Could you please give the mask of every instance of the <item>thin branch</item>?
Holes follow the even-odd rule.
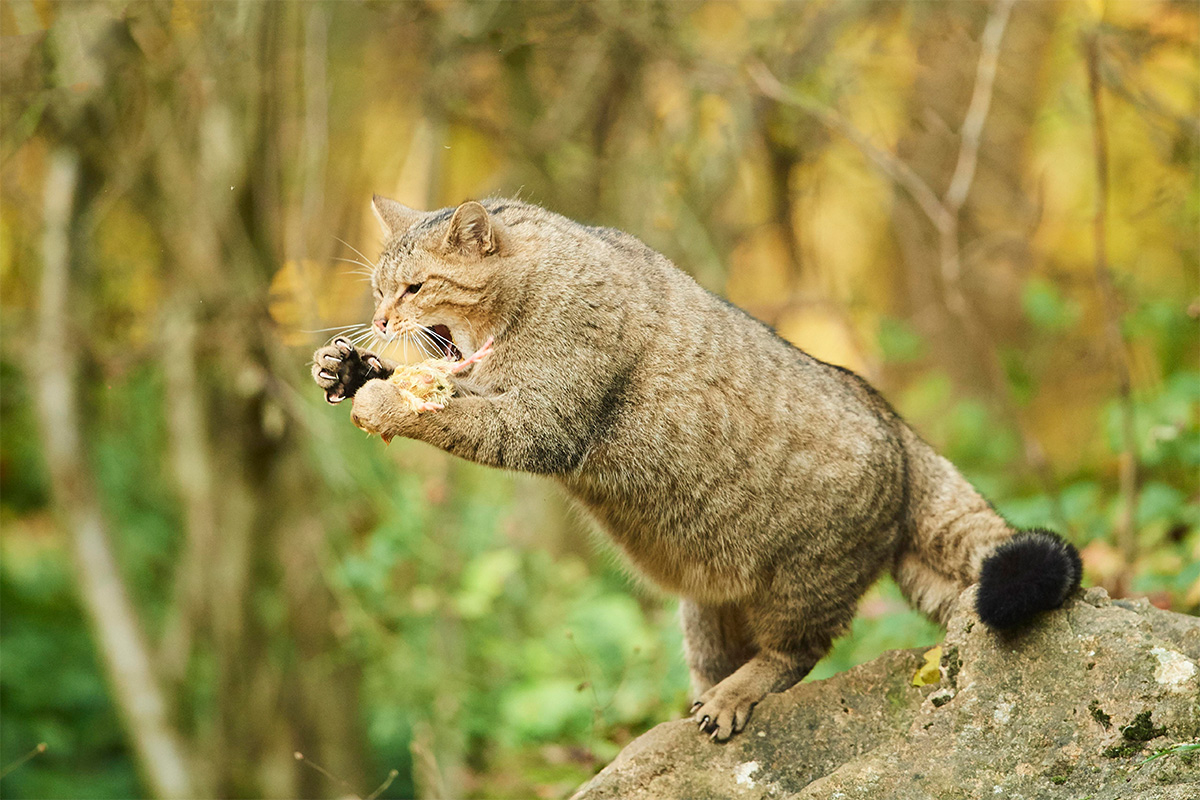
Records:
[[[1131,372],[1128,351],[1120,326],[1120,313],[1107,257],[1107,211],[1109,190],[1108,171],[1108,154],[1100,72],[1100,55],[1097,35],[1093,33],[1085,38],[1089,93],[1093,120],[1093,146],[1097,183],[1093,231],[1095,255],[1095,277],[1105,317],[1105,335],[1117,376],[1121,410],[1122,450],[1119,460],[1119,475],[1120,491],[1124,504],[1117,531],[1118,543],[1126,565],[1118,590],[1124,592],[1138,549],[1134,522],[1137,502],[1138,464]]]
[[[36,757],[46,752],[48,746],[45,742],[41,742],[23,756],[0,769],[0,779],[6,777],[13,772]]]
[[[885,174],[895,183],[907,191],[937,229],[941,230],[947,223],[946,210],[934,191],[911,167],[890,153],[877,147],[840,114],[819,101],[782,84],[760,60],[749,64],[748,72],[763,94],[781,102],[801,108],[849,140]]]
[[[947,210],[955,214],[962,208],[974,178],[982,134],[990,108],[1001,43],[1015,0],[998,0],[987,21],[981,37],[981,48],[973,94],[960,133],[961,143],[957,163],[943,202]]]
[[[43,267],[38,318],[39,345],[47,363],[55,364],[53,369],[35,369],[28,377],[39,393],[37,402],[54,497],[72,539],[81,597],[141,772],[155,796],[165,798],[190,798],[198,795],[181,742],[169,719],[167,703],[154,671],[146,639],[114,557],[109,533],[87,465],[77,395],[77,352],[68,338],[73,309],[70,303],[70,237],[73,201],[81,171],[76,153],[61,148],[52,154],[45,180],[44,203]]]

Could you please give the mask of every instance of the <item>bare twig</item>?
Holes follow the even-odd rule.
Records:
[[[385,780],[372,793],[367,796],[366,800],[376,800],[392,783],[399,774],[399,771],[393,768],[389,772]]]
[[[81,596],[140,768],[155,796],[163,798],[190,798],[198,795],[181,742],[169,719],[167,703],[154,670],[145,636],[114,557],[106,522],[86,463],[76,388],[77,352],[67,339],[73,312],[70,302],[70,236],[73,200],[79,177],[78,155],[62,148],[51,156],[45,182],[44,205],[43,267],[37,330],[42,354],[55,369],[35,369],[28,378],[38,389],[38,409],[55,500],[71,535]]]
[[[422,722],[415,726],[413,737],[409,744],[413,762],[413,776],[419,796],[431,800],[444,800],[452,796],[448,790],[446,777],[434,753],[432,745],[433,735],[428,723]]]
[[[356,800],[362,800],[362,798],[356,793],[351,785],[345,780],[335,775],[328,770],[309,758],[299,751],[294,751],[293,756],[296,761],[303,763],[326,778],[340,787]]]
[[[1114,593],[1124,593],[1138,550],[1134,520],[1137,502],[1138,463],[1131,372],[1127,347],[1120,326],[1120,313],[1107,257],[1108,154],[1100,72],[1100,56],[1097,35],[1093,33],[1085,38],[1084,45],[1087,65],[1089,91],[1093,120],[1093,145],[1097,184],[1093,231],[1095,255],[1095,278],[1105,317],[1105,336],[1117,377],[1121,411],[1122,449],[1119,460],[1119,479],[1123,508],[1117,531],[1118,542],[1125,564]]]
[[[895,183],[905,189],[939,231],[945,224],[945,209],[936,194],[922,178],[905,163],[890,153],[877,147],[840,114],[815,99],[794,90],[781,83],[762,62],[754,62],[747,67],[751,77],[765,95],[779,101],[801,108],[849,140]]]
[[[0,779],[4,778],[34,758],[47,751],[48,747],[45,742],[41,742],[23,756],[10,763],[0,770]]]
[[[946,208],[955,214],[962,208],[974,178],[982,133],[990,108],[1001,43],[1015,0],[999,0],[988,19],[981,37],[981,49],[972,97],[960,131],[961,143],[956,167],[943,201]]]
[[[990,109],[1001,42],[1015,0],[999,0],[988,17],[981,39],[980,53],[971,100],[960,130],[960,146],[955,169],[946,192],[940,203],[944,218],[943,224],[933,221],[939,233],[939,244],[941,272],[949,306],[964,323],[969,333],[978,339],[981,335],[961,285],[961,245],[959,241],[959,222],[960,214],[974,180],[982,134]]]

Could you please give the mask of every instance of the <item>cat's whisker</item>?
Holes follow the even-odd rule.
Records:
[[[403,363],[408,364],[408,346],[407,335],[400,338],[402,357],[403,355]]]
[[[430,328],[423,326],[421,326],[422,331],[427,335],[432,338],[435,343],[439,343],[448,347],[452,347],[457,348],[454,342],[436,333]]]
[[[352,337],[356,337],[361,332],[357,330],[357,326],[356,326],[350,330],[345,330],[335,333],[326,340],[325,345],[332,344],[336,339],[341,338],[347,339],[349,341]]]
[[[427,328],[424,333],[435,343],[443,344],[449,346],[455,346],[452,340],[442,336]]]
[[[442,344],[451,345],[455,343],[446,341],[445,337],[439,336],[430,329],[424,325],[418,325],[418,330],[413,331],[413,339],[421,344],[421,349],[426,351],[433,359],[444,359],[445,354],[442,348]]]
[[[391,341],[381,341],[380,354],[391,352],[393,357],[400,357],[404,348],[402,339],[395,339]],[[400,345],[401,349],[400,351],[396,350],[398,345]],[[407,361],[406,356],[403,361]]]
[[[461,358],[461,352],[456,344],[451,340],[438,334],[428,327],[420,326],[423,332],[436,347],[440,352],[434,358],[440,358],[453,359],[452,353],[459,352]]]
[[[338,237],[333,237],[352,250],[365,261],[369,263],[372,269],[375,269],[375,264],[370,261],[372,260],[352,245]]]
[[[338,257],[333,257],[333,260],[351,264],[359,265],[368,269],[374,269],[372,265],[357,259],[350,259]]]
[[[335,326],[331,326],[323,329],[309,330],[302,331],[306,333],[316,333],[337,330],[343,330],[353,328],[362,327],[363,323],[352,323],[347,325]]]
[[[432,347],[430,341],[424,337],[422,333],[418,330],[414,330],[409,333],[414,344],[424,359],[437,359],[442,357],[441,353],[437,352],[437,348]]]
[[[333,331],[343,331],[361,327],[361,323],[355,324],[341,326],[336,326],[322,329],[310,330],[302,330],[301,333],[312,334]]]
[[[424,354],[429,358],[436,359],[443,358],[444,354],[434,351],[429,342],[422,337],[414,333],[414,339]]]

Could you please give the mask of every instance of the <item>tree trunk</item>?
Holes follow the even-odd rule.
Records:
[[[71,536],[82,603],[88,615],[101,656],[140,771],[154,797],[186,799],[196,797],[200,790],[190,768],[182,742],[168,715],[169,705],[153,665],[151,651],[114,557],[111,537],[88,469],[77,394],[79,353],[69,337],[72,304],[70,298],[74,199],[79,181],[80,161],[74,152],[64,147],[53,153],[45,180],[42,282],[40,296],[38,335],[39,356],[28,376],[37,389],[39,414],[55,502]]]

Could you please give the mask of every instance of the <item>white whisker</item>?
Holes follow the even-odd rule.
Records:
[[[371,259],[349,243],[337,237],[333,237],[352,250],[365,261],[369,263],[372,269],[374,269],[376,265],[371,261]]]
[[[421,330],[436,341],[439,341],[447,345],[453,345],[452,341],[434,332],[432,328],[424,326],[421,326]]]
[[[352,337],[358,335],[358,331],[354,330],[347,331],[343,331],[335,333],[326,340],[326,344],[330,344],[335,340],[339,338],[344,338],[349,341]]]
[[[423,353],[429,358],[436,359],[443,357],[443,354],[435,351],[430,342],[417,334],[414,334],[414,338]]]
[[[374,269],[372,265],[357,259],[349,259],[338,257],[333,257],[333,260],[351,264],[359,265],[368,269]]]
[[[303,333],[312,334],[333,331],[342,331],[357,328],[361,326],[361,323],[351,325],[328,327],[330,328],[311,330],[302,330]]]

